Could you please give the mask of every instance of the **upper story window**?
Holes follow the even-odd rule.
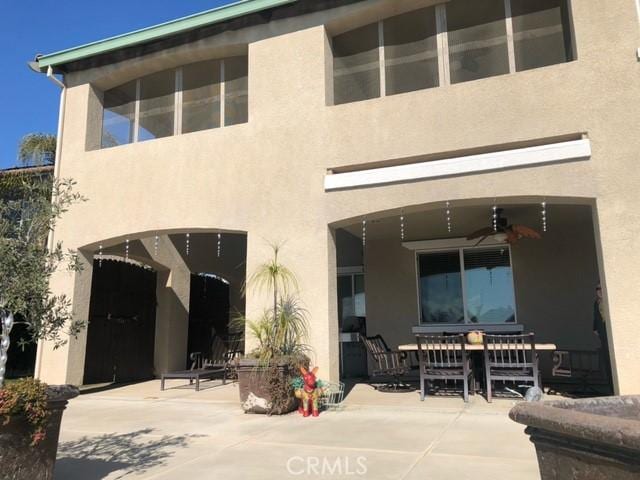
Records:
[[[153,74],[104,92],[103,103],[103,117],[101,147],[104,148],[185,133],[248,122],[248,64],[246,55],[224,59],[200,62]]]
[[[446,3],[396,16],[335,36],[332,40],[334,60],[334,103],[338,104],[452,84],[531,69],[574,60],[567,0],[452,0]]]

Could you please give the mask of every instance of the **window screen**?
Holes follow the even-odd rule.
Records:
[[[188,65],[183,68],[183,94],[182,117],[182,132],[187,133],[220,127],[221,115],[220,80],[221,70],[219,61],[207,61]]]
[[[507,323],[515,322],[515,302],[509,248],[496,248],[492,249],[464,249],[465,305],[468,322],[484,324]]]
[[[460,256],[459,251],[455,251],[420,255],[419,260],[421,319],[422,323],[464,323],[463,299],[461,275]]]
[[[571,46],[571,39],[567,6],[565,0],[511,0],[516,70],[521,71],[569,61],[572,61]]]
[[[446,7],[451,84],[484,78],[502,74],[509,73],[509,64],[504,4],[504,0],[452,0]]]
[[[386,82],[386,94],[391,95],[439,86],[438,57],[435,8],[431,7],[390,18],[384,21],[385,72]]]
[[[224,63],[225,71],[225,125],[233,125],[248,122],[248,58],[245,56],[225,59]]]
[[[373,98],[380,96],[380,69],[378,24],[376,23],[334,37],[332,42],[334,61],[334,103],[339,104]]]
[[[143,78],[140,83],[141,87],[140,110],[138,140],[140,141],[169,136],[174,134],[175,87],[175,70],[169,70],[151,75]]]
[[[133,81],[119,87],[104,92],[103,103],[103,115],[101,145],[102,148],[106,148],[131,143],[133,140],[135,109],[136,93],[136,81]]]

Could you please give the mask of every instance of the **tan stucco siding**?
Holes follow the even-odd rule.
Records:
[[[633,0],[608,1],[606,8],[591,0],[572,0],[578,59],[574,62],[467,83],[338,106],[327,106],[329,52],[322,20],[335,21],[336,11],[273,24],[260,35],[247,31],[249,62],[249,123],[109,149],[87,151],[88,138],[99,130],[99,118],[88,105],[96,106],[95,92],[86,81],[100,84],[101,70],[73,75],[73,87],[68,89],[60,176],[74,178],[89,201],[72,209],[64,218],[54,234],[70,248],[95,248],[97,242],[168,229],[211,228],[248,233],[248,272],[267,255],[263,240],[286,241],[285,260],[300,277],[303,298],[312,319],[312,343],[325,376],[337,378],[337,323],[335,307],[335,251],[328,227],[366,214],[449,200],[504,197],[567,197],[596,200],[601,235],[602,275],[607,288],[621,392],[640,391],[640,373],[634,366],[640,358],[635,337],[635,313],[640,305],[632,287],[639,269],[637,206],[639,202],[637,167],[640,122],[636,106],[640,97],[639,66],[634,54],[640,39]],[[403,184],[328,193],[322,189],[327,168],[529,141],[575,133],[588,133],[594,151],[591,160]],[[111,86],[130,78],[141,65],[159,65],[166,53],[153,58],[102,69]],[[338,12],[352,12],[391,1],[359,3]],[[259,311],[262,301],[251,297],[247,299],[247,313]],[[184,49],[174,54],[184,56],[184,63],[193,59]],[[234,39],[241,42],[244,35],[236,32]]]

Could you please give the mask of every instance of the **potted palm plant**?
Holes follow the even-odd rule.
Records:
[[[296,410],[297,404],[291,380],[298,376],[300,366],[308,367],[309,361],[307,355],[309,348],[306,343],[308,332],[307,312],[302,306],[298,297],[298,285],[295,274],[280,262],[281,246],[272,245],[273,257],[259,266],[246,282],[245,291],[250,290],[256,293],[269,294],[273,301],[272,305],[266,309],[258,319],[239,318],[238,321],[244,325],[246,333],[253,336],[257,344],[256,348],[238,362],[238,378],[241,406],[246,413],[285,414]]]

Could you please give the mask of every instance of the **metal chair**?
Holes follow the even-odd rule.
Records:
[[[428,384],[435,380],[458,381],[463,381],[463,401],[468,402],[470,390],[474,391],[475,381],[469,353],[465,349],[465,339],[463,334],[457,335],[416,335],[418,349],[420,380],[420,398],[423,402],[427,391]]]
[[[406,352],[396,351],[391,350],[383,339],[381,335],[371,336],[372,337],[360,336],[360,337],[369,355],[375,364],[372,373],[372,377],[393,377],[394,381],[390,388],[396,390],[401,386],[400,377],[406,374],[409,369],[407,362],[407,356]]]
[[[535,342],[534,333],[519,335],[484,335],[484,365],[486,380],[486,387],[487,401],[492,402],[492,382],[496,381],[509,382],[532,382],[534,387],[540,388],[540,381],[538,361],[538,356],[535,349]]]

